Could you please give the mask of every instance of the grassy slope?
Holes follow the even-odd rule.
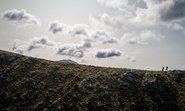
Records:
[[[67,111],[71,110],[94,111],[103,111],[107,110],[114,111],[128,111],[149,110],[154,111],[158,110],[162,111],[185,110],[185,72],[181,71],[167,72],[154,71],[136,70],[127,69],[109,68],[70,64],[67,64],[59,62],[50,61],[32,58],[19,55],[3,51],[0,51],[0,109],[5,111],[8,110],[17,110],[21,111],[28,110],[54,110],[52,111],[60,110]],[[130,73],[132,74],[125,74],[125,72]]]

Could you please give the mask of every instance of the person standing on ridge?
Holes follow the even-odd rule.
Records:
[[[164,71],[164,67],[162,67],[162,71]]]
[[[166,66],[166,71],[168,71],[168,66]]]

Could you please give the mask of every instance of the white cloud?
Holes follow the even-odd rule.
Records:
[[[94,30],[89,38],[91,41],[105,44],[111,44],[118,43],[119,40],[115,37],[112,37],[111,35],[104,31],[99,30],[95,30],[95,32]]]
[[[106,7],[110,7],[116,9],[120,11],[126,16],[132,16],[134,15],[134,11],[138,8],[136,7],[143,7],[143,1],[141,0],[97,0],[97,2],[106,6]]]
[[[113,37],[109,37],[111,38],[108,38],[102,41],[104,42],[101,43],[106,44],[111,44],[118,43],[119,40]]]
[[[184,13],[185,7],[185,0],[143,0],[146,4],[147,8],[137,8],[136,13],[136,17],[132,18],[131,17],[131,21],[137,22],[141,22],[144,21],[149,23],[154,24],[157,22],[163,22],[176,21],[176,22],[185,18],[185,11]]]
[[[114,30],[117,29],[121,29],[125,27],[123,27],[123,23],[126,23],[124,22],[123,22],[123,18],[126,18],[124,17],[119,15],[115,16],[108,15],[107,13],[102,13],[104,14],[99,14],[99,15],[94,17],[90,16],[89,19],[91,23],[92,26],[97,29],[102,30],[102,28],[105,32],[105,30],[114,28]]]
[[[127,5],[128,4],[128,0],[97,0],[98,2],[108,7],[110,7],[118,9],[122,7]]]
[[[85,36],[86,37],[90,35],[88,34],[89,32],[88,33],[89,29],[88,26],[84,24],[76,24],[72,26],[70,26],[69,34],[72,34],[72,36]]]
[[[11,22],[16,23],[14,24],[22,26],[33,25],[40,25],[39,19],[32,15],[26,12],[26,10],[22,9],[21,10],[13,9],[11,10],[5,11],[2,15],[3,19],[4,19]]]
[[[185,0],[97,0],[97,2],[109,7],[116,9],[115,13],[107,13],[99,14],[98,16],[89,18],[93,26],[97,28],[101,28],[107,31],[108,29],[112,30],[116,33],[122,33],[119,31],[125,32],[131,30],[142,30],[142,28],[145,28],[145,30],[153,27],[154,25],[157,29],[161,25],[168,27],[169,24],[182,22],[185,18],[185,11],[184,13],[185,5]]]
[[[135,57],[130,56],[128,55],[124,55],[126,58],[127,59],[132,62],[136,62],[136,61]]]
[[[165,7],[169,7],[170,3],[171,5],[171,0],[168,1],[164,0],[144,0],[147,6],[147,8],[138,8],[136,11],[136,17],[131,18],[131,21],[136,22],[140,22],[144,21],[148,23],[149,24],[155,24],[155,23],[160,21],[161,17],[161,11],[166,9],[165,8]]]
[[[96,43],[109,44],[118,43],[118,39],[114,37],[113,37],[109,34],[106,32],[100,30],[96,30],[91,27],[87,26],[89,25],[81,24],[77,24],[70,26],[71,25],[67,25],[58,21],[54,21],[49,24],[49,31],[50,31],[54,34],[58,33],[59,32],[60,32],[67,35],[68,36],[76,37],[80,37],[86,42],[91,43],[92,46],[92,43]]]
[[[121,39],[124,41],[128,42],[130,44],[148,44],[148,42],[153,41],[158,41],[158,42],[162,40],[160,39],[164,39],[164,36],[161,35],[156,33],[149,30],[144,30],[146,31],[142,31],[139,33],[125,33]]]

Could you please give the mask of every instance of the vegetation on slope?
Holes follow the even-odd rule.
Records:
[[[31,110],[55,111],[59,110],[66,111],[79,111],[77,110],[86,111],[144,111],[181,111],[185,110],[185,72],[181,71],[171,71],[167,72],[155,71],[135,70],[131,69],[107,68],[101,67],[88,66],[76,64],[70,64],[59,62],[54,61],[50,61],[28,57],[16,54],[3,51],[0,51],[0,109],[3,111],[11,111],[15,110],[20,111]]]

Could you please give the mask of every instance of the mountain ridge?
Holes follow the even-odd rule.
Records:
[[[185,110],[185,71],[180,71],[178,70],[162,72],[163,71],[152,71],[131,69],[121,68],[111,68],[91,66],[76,64],[69,64],[64,62],[58,61],[51,61],[29,57],[5,51],[0,51],[0,109],[3,111],[20,110],[18,111],[31,110],[29,111],[38,110],[42,110],[47,111],[53,110],[58,111],[56,110],[70,111],[68,110],[77,111],[79,110],[84,111],[96,111],[94,110],[107,111],[137,111],[141,110],[158,111],[171,111],[175,110],[180,111]]]

